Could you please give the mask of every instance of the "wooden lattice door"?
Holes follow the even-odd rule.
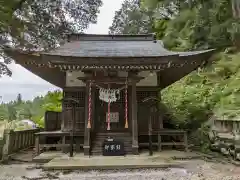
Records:
[[[66,131],[70,131],[72,127],[73,119],[73,113],[75,113],[75,131],[84,131],[85,123],[85,107],[84,109],[85,101],[85,91],[67,91],[65,92],[64,93],[64,98],[72,98],[78,100],[79,103],[78,104],[74,104],[70,102],[65,102],[63,105],[63,112],[64,126],[63,130]],[[75,112],[72,111],[75,109]],[[75,106],[75,108],[72,107]]]
[[[138,131],[139,135],[143,134],[148,134],[148,128],[149,116],[151,116],[152,120],[152,125],[153,131],[156,130],[158,130],[160,126],[159,122],[159,118],[157,108],[158,108],[157,105],[156,105],[154,113],[152,112],[150,112],[150,108],[148,104],[143,102],[144,99],[150,97],[158,97],[158,92],[156,91],[137,91],[138,110]]]

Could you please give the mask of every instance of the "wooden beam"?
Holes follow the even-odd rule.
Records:
[[[76,79],[81,80],[86,83],[86,82],[92,80],[90,81],[100,83],[113,84],[125,84],[126,82],[126,78],[124,77],[99,77],[94,76],[90,77],[79,77]],[[141,77],[130,77],[132,78],[128,79],[128,83],[132,84],[133,82],[136,83],[145,78]]]
[[[68,64],[77,65],[82,65],[87,66],[85,65],[92,66],[98,66],[100,65],[105,66],[105,65],[109,66],[109,65],[113,66],[126,65],[124,66],[135,65],[151,65],[166,64],[170,61],[177,62],[179,61],[179,56],[178,54],[174,55],[163,56],[151,57],[83,57],[67,56],[55,55],[45,54],[41,54],[41,56],[45,61],[50,62],[54,65]]]

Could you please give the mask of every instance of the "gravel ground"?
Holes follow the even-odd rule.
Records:
[[[212,163],[199,160],[191,160],[188,164],[184,169],[170,168],[172,169],[146,169],[127,171],[92,171],[84,172],[76,171],[72,172],[68,171],[45,172],[38,168],[33,164],[16,164],[4,165],[0,166],[0,180],[49,180],[53,179],[66,180],[121,180],[240,180],[240,168],[229,164]]]

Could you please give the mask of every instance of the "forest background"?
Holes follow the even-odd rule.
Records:
[[[203,136],[205,136],[205,125],[209,118],[214,115],[217,118],[233,119],[234,118],[240,119],[240,53],[239,49],[240,39],[240,3],[236,0],[190,0],[186,1],[172,0],[125,0],[120,10],[116,11],[115,16],[109,31],[110,34],[127,34],[156,33],[158,39],[162,40],[167,49],[175,51],[188,51],[210,49],[212,48],[217,49],[217,53],[213,56],[213,63],[190,74],[179,81],[166,88],[161,91],[162,99],[167,108],[165,111],[172,125],[176,128],[183,128],[193,132],[197,133],[201,141],[204,141]],[[100,0],[91,3],[82,1],[81,9],[67,4],[60,0],[56,0],[54,6],[45,5],[47,1],[23,1],[22,4],[16,4],[15,9],[11,8],[12,12],[5,14],[6,19],[1,20],[1,28],[3,33],[2,40],[6,44],[6,33],[11,36],[17,46],[31,48],[36,47],[39,43],[45,44],[46,49],[55,45],[63,39],[59,34],[62,32],[80,32],[87,27],[89,23],[96,22],[97,13],[101,4]],[[50,92],[44,97],[37,97],[31,101],[23,101],[20,93],[15,101],[0,104],[0,114],[1,120],[6,120],[10,121],[28,118],[43,126],[44,112],[48,110],[55,111],[61,111],[60,99],[62,98],[62,94],[60,91]],[[12,75],[6,65],[11,61],[2,54],[4,58],[4,63],[0,64],[1,74],[5,74]],[[15,11],[35,21],[25,22],[19,21],[18,15],[12,16]],[[19,28],[9,28],[9,18],[13,22],[19,22]],[[23,40],[22,35],[22,31],[30,37],[30,41]],[[63,15],[67,13],[72,16],[71,21],[65,19]],[[8,10],[14,4],[0,4]],[[30,7],[33,12],[33,15],[26,14],[26,10]],[[40,9],[44,6],[48,8],[55,7],[52,11]],[[55,14],[62,15],[56,20]],[[0,15],[5,11],[0,8]],[[84,17],[80,20],[79,16]],[[36,23],[41,19],[40,23]]]

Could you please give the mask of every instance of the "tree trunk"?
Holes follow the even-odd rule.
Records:
[[[240,18],[240,1],[238,0],[231,0],[232,6],[233,17],[236,18]]]

